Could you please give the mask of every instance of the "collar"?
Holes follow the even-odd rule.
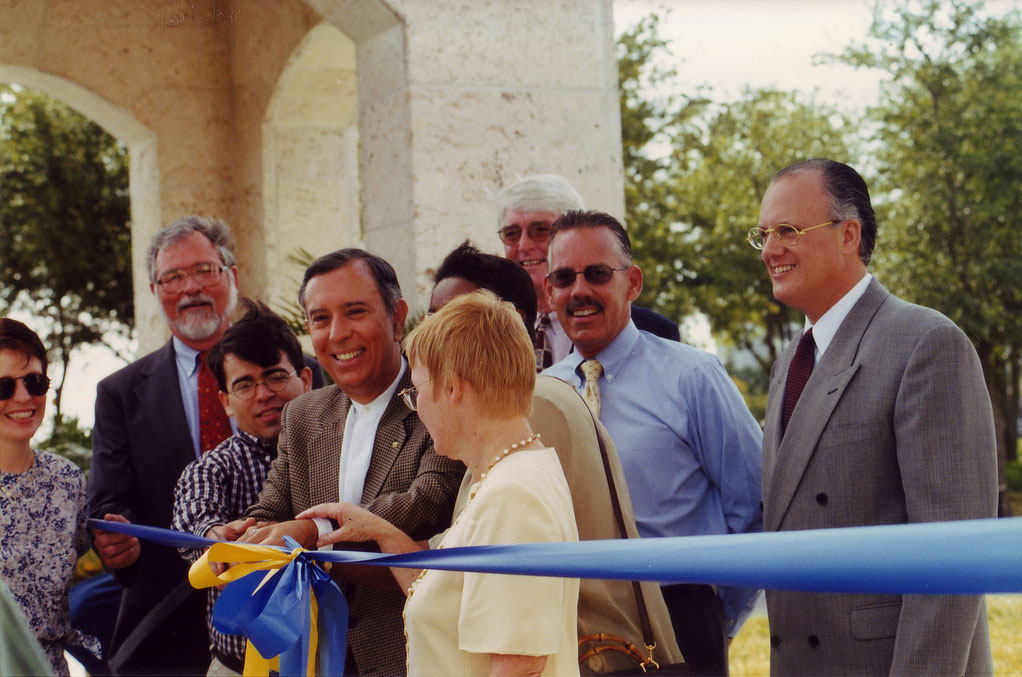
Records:
[[[640,338],[640,333],[630,319],[628,323],[622,330],[595,358],[601,365],[603,369],[603,377],[608,383],[612,383]],[[581,364],[587,359],[576,351],[571,354],[579,359],[574,370],[581,376],[583,383],[585,379],[581,369]]]
[[[407,363],[405,358],[402,354],[401,363],[397,376],[387,389],[371,402],[367,404],[361,404],[351,399],[351,406],[361,415],[382,416],[382,415],[393,398],[399,384],[407,369]]]
[[[270,457],[276,457],[276,441],[272,442],[266,442],[239,428],[235,434],[245,445],[245,446]]]
[[[867,272],[845,295],[821,316],[815,325],[806,319],[805,330],[812,328],[813,332],[813,337],[816,347],[815,355],[817,360],[823,355],[836,334],[847,315],[865,292],[873,276]]]
[[[186,345],[176,336],[172,336],[172,341],[174,349],[176,361],[181,372],[193,377],[197,372],[198,367],[197,358],[199,351]]]

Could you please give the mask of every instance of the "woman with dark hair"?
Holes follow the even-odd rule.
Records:
[[[71,629],[69,616],[68,595],[77,558],[89,549],[85,480],[81,471],[68,460],[50,453],[31,449],[31,440],[44,418],[49,380],[46,375],[47,360],[45,348],[37,335],[22,323],[8,318],[0,318],[0,553],[0,576],[22,611],[57,675],[69,675],[69,670],[63,655],[65,644],[80,644],[98,655],[99,641]]]

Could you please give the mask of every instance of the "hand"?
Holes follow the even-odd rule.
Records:
[[[235,541],[241,537],[249,528],[253,527],[264,526],[258,524],[254,518],[248,518],[235,520],[226,524],[211,527],[205,534],[206,538],[217,540],[223,542],[230,542]]]
[[[291,537],[304,548],[309,549],[314,548],[319,529],[312,520],[298,519],[283,522],[251,527],[237,539],[237,543],[246,543],[262,545],[284,545],[283,537],[286,535]]]
[[[124,534],[98,529],[93,529],[94,547],[104,566],[109,569],[116,569],[128,567],[136,562],[140,554],[140,544],[137,538]],[[131,523],[126,518],[119,514],[108,514],[104,515],[104,520],[123,523]]]
[[[383,547],[381,540],[400,531],[386,520],[363,508],[350,503],[325,503],[313,507],[298,515],[299,519],[327,518],[335,520],[340,524],[339,528],[319,538],[316,546],[331,545],[338,542],[355,542],[376,541]]]
[[[235,520],[227,524],[211,527],[205,534],[206,538],[212,539],[222,542],[228,542],[235,541],[243,535],[249,528],[257,526],[257,521],[253,518]],[[208,561],[208,565],[213,573],[218,576],[222,574],[230,566],[226,563],[220,562]],[[216,587],[223,589],[222,585]]]

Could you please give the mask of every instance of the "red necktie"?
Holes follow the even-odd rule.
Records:
[[[199,428],[200,452],[204,453],[214,448],[233,434],[229,419],[218,397],[219,387],[214,376],[206,363],[206,352],[202,352],[197,355],[198,380]]]
[[[815,351],[815,344],[811,327],[801,338],[797,347],[796,352],[789,366],[784,394],[783,406],[782,433],[786,429],[791,416],[803,390],[811,375],[814,363]]]

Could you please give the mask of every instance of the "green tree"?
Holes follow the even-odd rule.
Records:
[[[0,85],[0,315],[19,308],[43,320],[42,338],[62,370],[55,389],[55,421],[61,421],[61,400],[69,361],[76,346],[102,341],[109,332],[128,334],[133,320],[127,153],[124,147],[99,127],[60,102],[16,85]]]
[[[929,0],[876,8],[870,34],[874,41],[846,50],[839,58],[855,66],[881,69],[890,75],[879,105],[869,112],[878,125],[873,161],[877,172],[879,238],[876,269],[892,292],[945,313],[965,331],[977,349],[993,404],[1001,463],[1015,454],[1022,352],[1022,238],[1019,229],[1022,194],[1022,29],[1018,13],[993,18],[976,2]]]
[[[772,175],[783,166],[817,155],[851,160],[845,119],[834,111],[790,93],[764,89],[746,89],[738,101],[713,104],[704,89],[687,98],[648,99],[646,93],[674,75],[653,65],[666,46],[656,35],[657,20],[650,17],[619,37],[618,47],[628,224],[637,262],[645,273],[645,286],[639,301],[678,321],[699,311],[707,318],[716,341],[747,354],[756,365],[740,369],[750,406],[761,415],[771,365],[801,323],[801,316],[773,300],[769,281],[758,255],[745,240],[746,232],[757,223],[760,200]]]

